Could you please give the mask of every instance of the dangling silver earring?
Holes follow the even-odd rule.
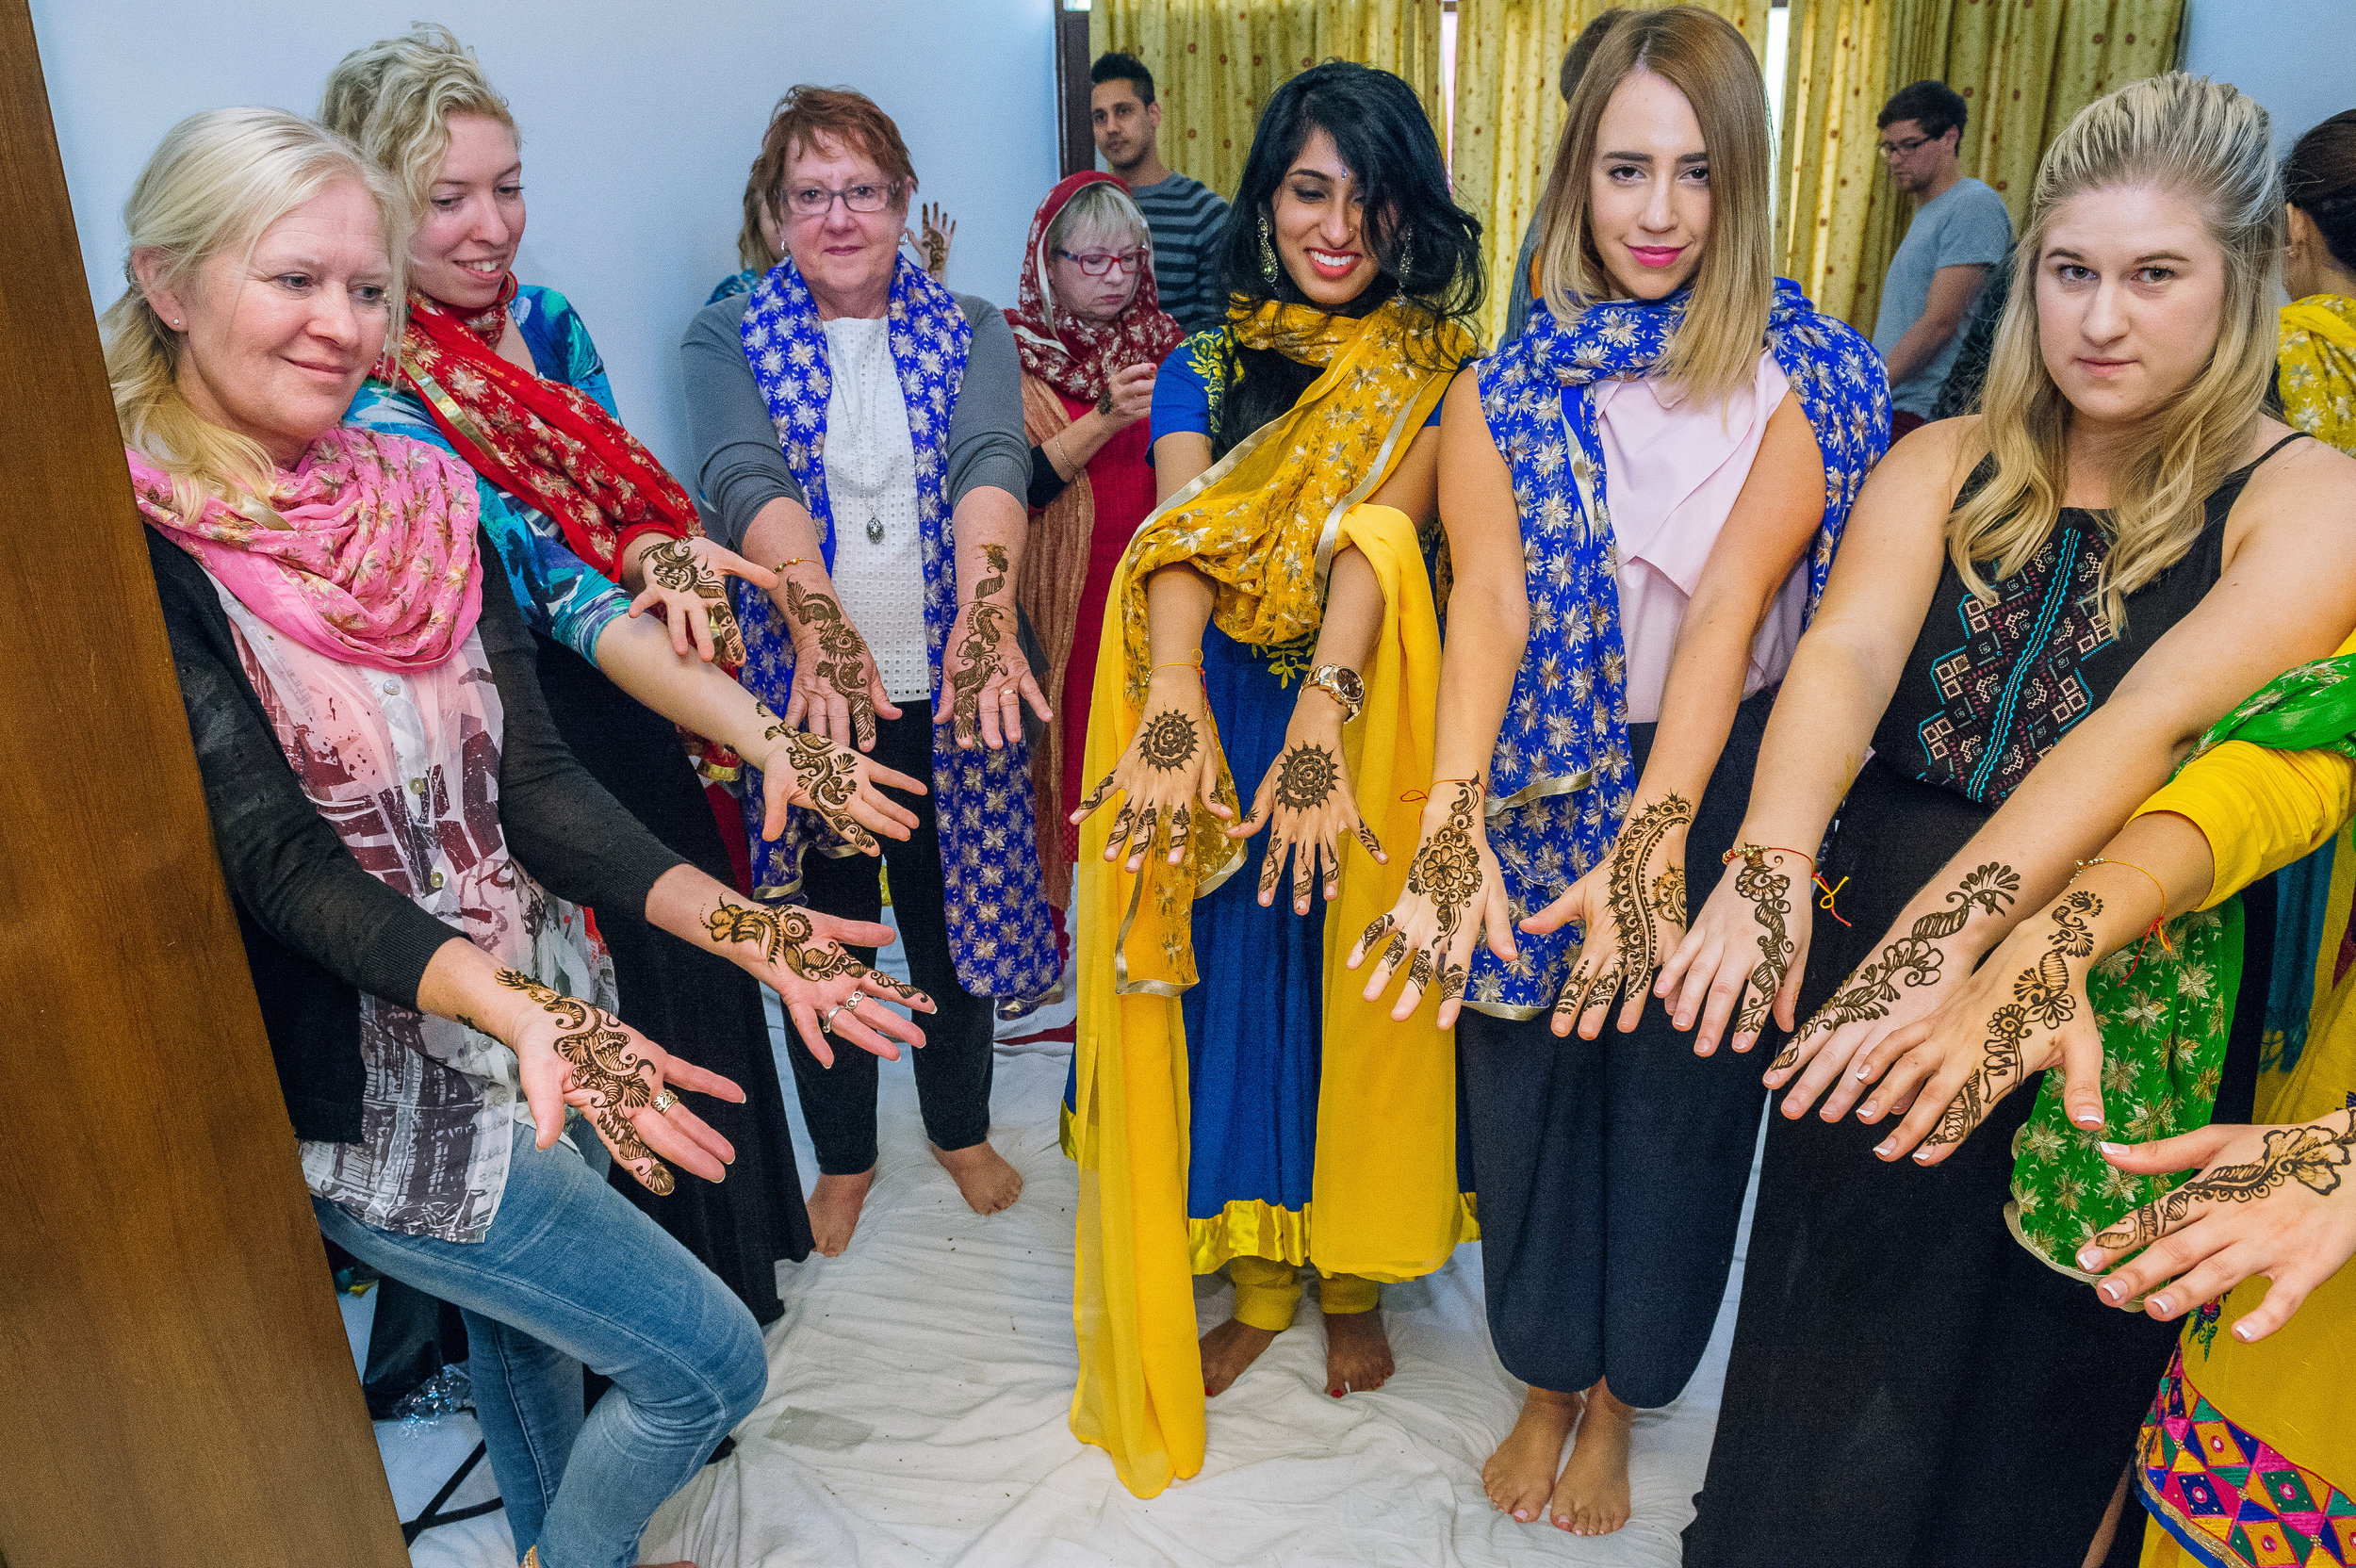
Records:
[[[1266,283],[1271,290],[1278,285],[1280,271],[1279,263],[1273,248],[1270,219],[1267,211],[1263,210],[1258,219],[1258,233],[1261,259],[1261,270]]]
[[[1411,228],[1401,231],[1399,243],[1399,261],[1397,274],[1399,289],[1403,293],[1408,290],[1412,266],[1413,232]]]

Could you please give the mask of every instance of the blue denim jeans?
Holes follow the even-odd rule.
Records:
[[[469,1245],[372,1229],[321,1199],[313,1203],[324,1234],[384,1273],[459,1305],[466,1319],[478,1418],[519,1554],[536,1544],[544,1568],[630,1568],[650,1513],[696,1473],[716,1443],[754,1409],[767,1386],[762,1337],[749,1311],[699,1262],[611,1186],[565,1143],[538,1152],[532,1127],[518,1121],[506,1189],[485,1239]],[[611,1378],[614,1386],[583,1419],[582,1365]]]

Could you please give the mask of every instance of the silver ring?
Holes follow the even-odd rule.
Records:
[[[831,1032],[835,1016],[845,1009],[856,1011],[857,1007],[869,999],[856,988],[843,1002],[830,1008],[822,1016],[821,1024],[822,1032]]]
[[[679,1102],[679,1097],[666,1086],[650,1102],[651,1108],[660,1114],[665,1114]]]

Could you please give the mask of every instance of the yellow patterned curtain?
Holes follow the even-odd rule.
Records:
[[[1134,54],[1153,72],[1163,117],[1158,147],[1166,164],[1232,198],[1243,169],[1260,107],[1279,84],[1311,65],[1333,57],[1395,72],[1417,92],[1437,132],[1444,124],[1441,97],[1441,0],[1095,0],[1088,22],[1091,57],[1112,49]]]
[[[2003,194],[2020,226],[2037,163],[2050,141],[2080,108],[2122,84],[2172,68],[2181,32],[2184,0],[2063,0],[2042,5],[1983,4],[1980,0],[1796,0],[1787,58],[1781,148],[1778,270],[1799,282],[1820,307],[1870,334],[1874,323],[1883,279],[1913,206],[1892,188],[1878,154],[1875,118],[1890,94],[1915,79],[1941,79],[1965,97],[1971,112],[1960,148],[1961,170]]]
[[[1615,0],[1458,0],[1453,169],[1458,201],[1482,220],[1487,293],[1480,322],[1483,340],[1494,344],[1502,328],[1519,245],[1547,179],[1566,109],[1558,89],[1562,57],[1579,33]],[[1768,0],[1717,0],[1707,7],[1731,21],[1764,58]],[[1655,8],[1670,0],[1617,0],[1628,8]]]

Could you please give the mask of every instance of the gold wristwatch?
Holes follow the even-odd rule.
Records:
[[[1303,689],[1315,689],[1325,693],[1342,709],[1344,724],[1353,721],[1363,710],[1365,699],[1365,687],[1359,673],[1344,665],[1329,663],[1316,668],[1305,680]]]

